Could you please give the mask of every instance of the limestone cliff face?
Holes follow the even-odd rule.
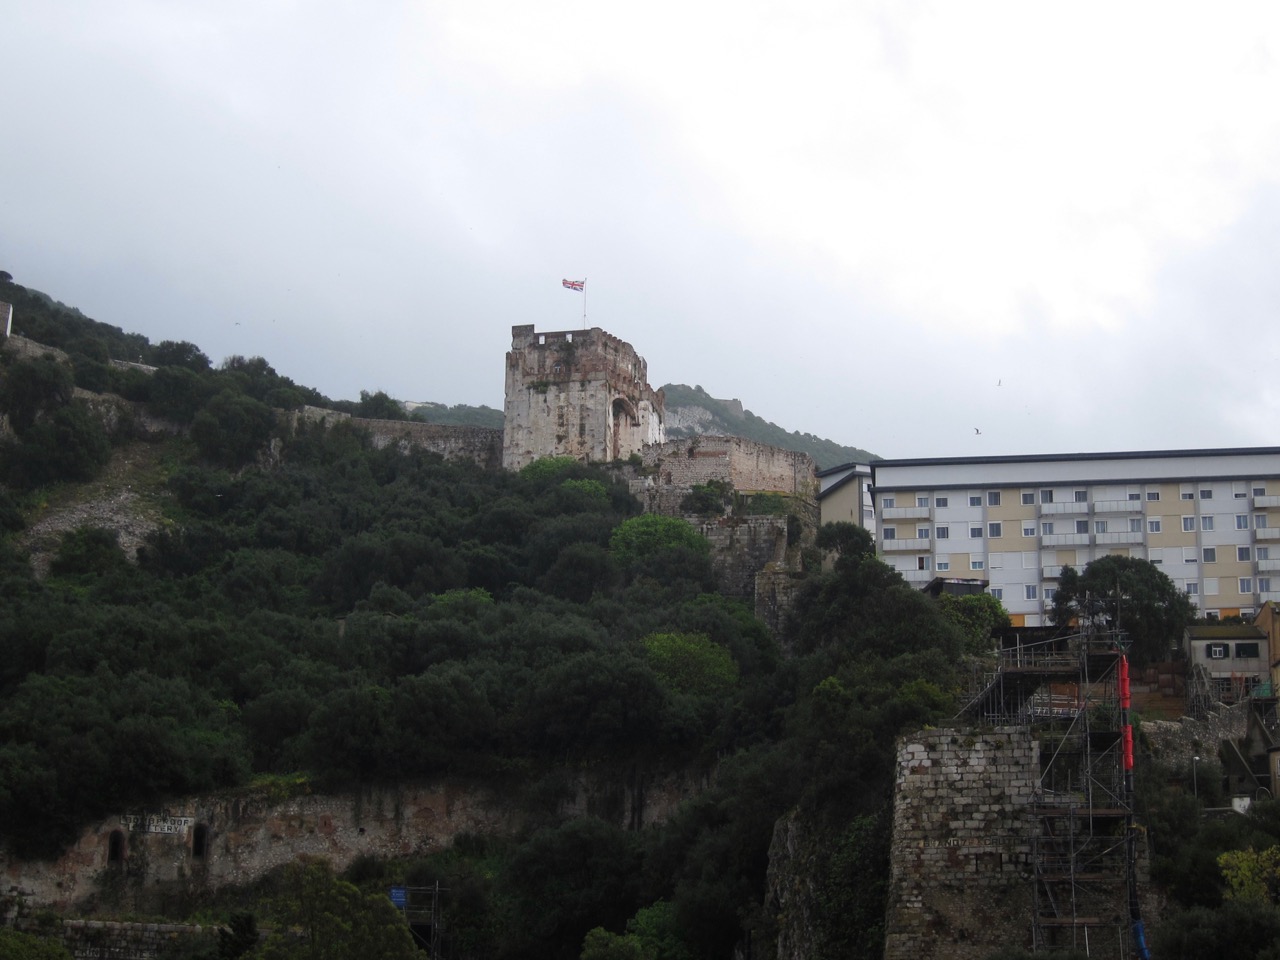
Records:
[[[776,924],[776,960],[810,960],[821,955],[816,915],[816,887],[815,876],[818,867],[815,840],[798,813],[793,812],[776,822],[769,852],[769,863],[766,885],[766,912]]]

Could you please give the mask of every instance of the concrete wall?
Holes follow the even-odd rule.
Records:
[[[962,728],[928,729],[899,741],[884,960],[981,960],[999,948],[1030,944],[1032,887],[1028,875],[1033,826],[1027,811],[1039,776],[1039,748],[1026,727],[1010,727],[981,731]]]

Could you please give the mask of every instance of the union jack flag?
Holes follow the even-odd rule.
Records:
[[[563,279],[562,282],[563,287],[571,290],[580,291],[584,291],[585,280],[578,281],[574,280]]]

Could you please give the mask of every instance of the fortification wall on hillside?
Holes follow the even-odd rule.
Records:
[[[700,436],[646,446],[642,451],[644,476],[632,483],[632,492],[656,512],[671,514],[669,503],[673,498],[682,498],[694,486],[716,481],[728,481],[738,493],[774,492],[816,503],[816,465],[809,455],[771,446],[741,437]]]
[[[1039,746],[1026,726],[981,730],[958,728],[927,729],[899,741],[884,960],[982,960],[999,948],[1029,944],[1032,910],[1029,871],[1033,823],[1028,811],[1040,774]]]
[[[0,341],[0,349],[22,358],[33,358],[41,356],[50,356],[61,362],[70,363],[70,358],[65,352],[57,348],[45,345],[18,335],[12,335]]]
[[[187,798],[147,810],[122,812],[89,826],[55,862],[21,862],[0,849],[0,891],[25,899],[30,910],[135,912],[184,915],[192,899],[224,886],[247,884],[302,856],[322,857],[340,872],[362,855],[393,859],[447,848],[459,833],[510,834],[522,827],[521,797],[469,783],[435,782],[341,794],[308,794],[278,799],[267,793],[219,794]],[[662,821],[703,786],[702,780],[676,773],[612,775],[602,770],[593,777],[570,778],[558,813],[567,817],[592,815],[635,830]]]
[[[394,421],[351,418],[351,423],[369,431],[377,449],[392,446],[420,448],[436,453],[448,460],[469,460],[488,470],[499,470],[502,465],[503,447],[503,430],[469,426],[452,426],[411,421]]]
[[[543,456],[570,456],[588,462],[606,462],[630,457],[646,445],[663,441],[663,392],[654,390],[647,381],[647,364],[631,345],[599,329],[536,333],[533,324],[512,327],[512,349],[506,354],[503,455],[503,466],[516,470]]]

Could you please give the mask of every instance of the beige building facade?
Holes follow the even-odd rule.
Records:
[[[872,466],[872,492],[880,555],[911,582],[923,585],[936,576],[980,577],[990,580],[989,591],[1001,600],[1016,625],[1034,626],[1046,623],[1062,567],[1081,569],[1091,560],[1110,554],[1137,557],[1155,563],[1207,616],[1252,615],[1263,603],[1280,599],[1280,448],[1223,449],[877,461]]]

